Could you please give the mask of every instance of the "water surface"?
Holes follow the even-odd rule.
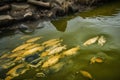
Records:
[[[80,46],[80,50],[76,53],[78,54],[68,57],[63,58],[57,63],[61,62],[65,64],[57,71],[49,69],[49,68],[44,70],[43,72],[45,75],[45,77],[36,77],[36,73],[39,73],[43,71],[41,70],[37,70],[36,68],[31,68],[23,74],[20,75],[12,79],[15,80],[64,80],[89,80],[83,76],[79,73],[81,71],[79,70],[84,70],[90,73],[93,77],[93,79],[98,80],[120,80],[120,73],[119,69],[120,63],[120,42],[119,44],[120,38],[120,34],[119,36],[120,28],[120,5],[117,1],[117,3],[112,3],[108,4],[105,6],[92,10],[71,16],[55,21],[50,22],[50,21],[43,22],[44,26],[45,27],[41,29],[37,29],[34,33],[30,34],[27,34],[21,33],[9,35],[1,36],[0,41],[0,54],[1,56],[5,54],[11,54],[11,50],[12,50],[16,47],[22,44],[27,40],[31,38],[36,37],[42,36],[43,38],[39,41],[36,43],[41,43],[48,40],[53,39],[58,39],[58,38],[63,40],[62,44],[67,45],[68,49],[76,46]],[[106,40],[106,43],[102,46],[100,46],[96,43],[93,44],[89,46],[84,46],[83,43],[87,40],[97,36],[104,36]],[[1,58],[0,61],[0,79],[5,78],[8,76],[6,74],[9,69],[4,69],[3,70],[2,65],[7,61]],[[103,58],[104,59],[104,63],[98,63],[90,64],[90,59],[95,56],[98,56]],[[13,65],[10,69],[14,67]],[[38,67],[38,69],[42,68]],[[9,62],[12,60],[8,61]]]

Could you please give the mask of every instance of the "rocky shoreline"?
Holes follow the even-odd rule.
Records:
[[[6,29],[6,27],[10,27],[10,25],[13,25],[17,23],[29,21],[42,20],[44,20],[48,19],[46,20],[57,19],[55,18],[60,17],[74,13],[84,11],[88,8],[92,8],[93,6],[97,6],[99,4],[104,3],[102,2],[107,0],[1,0],[0,3],[0,29]]]

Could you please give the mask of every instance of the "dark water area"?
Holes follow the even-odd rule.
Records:
[[[36,25],[37,22],[40,25],[45,26],[41,29],[37,29],[34,33],[29,34],[19,33],[10,33],[12,34],[8,36],[9,32],[5,34],[1,35],[0,42],[0,79],[11,80],[120,80],[120,73],[119,69],[120,63],[120,34],[119,36],[120,30],[120,2],[116,2],[114,3],[106,4],[106,5],[98,8],[77,14],[73,15],[54,21],[48,21],[42,22],[42,23],[38,21],[33,23],[32,25]],[[57,45],[58,45],[58,43],[63,47],[63,46],[67,49],[63,49],[59,52],[60,48],[57,48],[58,52],[55,51],[55,48],[51,54],[53,55],[49,55],[42,57],[41,58],[42,53],[46,52],[48,50],[50,53],[49,49],[53,46]],[[29,48],[32,43],[32,45],[37,44],[42,47],[45,48],[40,51],[40,47],[38,50],[31,52],[33,51],[27,51],[27,49],[25,48]],[[90,45],[85,46],[85,42],[96,37],[103,37],[99,44],[99,40],[90,44]],[[102,62],[99,61],[92,64],[90,64],[91,60],[94,57],[100,57],[102,60]],[[27,44],[30,43],[27,47],[22,46],[22,48],[18,51],[14,52],[15,48],[21,45]],[[54,39],[59,39],[57,43],[53,42],[47,43],[49,44],[44,45],[43,43],[49,40],[53,40]],[[92,76],[92,78],[88,77],[88,73],[84,75],[83,74],[79,72],[83,70],[90,73]],[[70,54],[71,52],[71,55],[64,54],[64,52],[70,49],[74,47],[77,51],[74,50],[67,53]],[[36,38],[36,42],[32,41],[25,42],[28,40],[32,38]],[[44,67],[45,62],[47,65],[47,61],[48,63],[47,67]],[[50,45],[52,44],[50,43],[55,43],[48,47],[46,47],[46,45]],[[37,65],[34,64],[36,64],[40,65],[36,67],[32,67]],[[79,48],[77,47],[75,46],[79,46]],[[42,37],[42,39],[39,38]]]

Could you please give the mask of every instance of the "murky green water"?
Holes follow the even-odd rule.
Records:
[[[62,63],[64,64],[60,67],[54,68],[49,67],[45,70],[41,69],[41,66],[34,68],[30,67],[25,73],[21,74],[20,74],[16,77],[12,79],[15,80],[90,80],[80,74],[80,70],[84,70],[88,72],[93,76],[93,80],[120,80],[120,73],[119,69],[120,63],[120,36],[119,34],[120,30],[120,6],[119,2],[115,3],[111,3],[99,8],[78,14],[74,16],[70,16],[56,21],[48,22],[44,22],[44,28],[40,29],[37,29],[34,33],[30,34],[25,34],[21,33],[1,36],[0,41],[0,54],[1,56],[5,54],[11,54],[11,51],[16,47],[22,44],[27,40],[34,37],[42,36],[43,38],[37,42],[35,43],[43,43],[43,42],[51,39],[55,39],[59,38],[63,40],[62,45],[67,45],[67,49],[80,45],[80,50],[78,51],[76,55],[71,56],[62,58],[58,63]],[[88,46],[84,46],[83,43],[87,40],[97,36],[104,36],[106,40],[106,43],[102,46],[101,46],[96,43],[93,44]],[[9,61],[8,57],[2,58],[0,56],[0,79],[5,78],[7,77],[6,73],[11,69],[15,67],[15,65],[6,69],[5,69],[1,66],[3,65],[7,62],[12,62],[11,58]],[[90,64],[90,59],[95,56],[98,56],[102,58],[104,62],[102,63],[98,63]],[[23,62],[16,62],[16,66],[18,64],[30,64],[25,61]],[[46,75],[44,76],[36,76],[37,73],[41,73],[42,72]],[[10,79],[5,79],[8,80]]]

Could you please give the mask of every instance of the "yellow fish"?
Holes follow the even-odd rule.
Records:
[[[63,40],[57,40],[55,41],[45,45],[45,47],[50,47],[58,44]]]
[[[48,51],[49,52],[56,48],[61,46],[61,43],[59,43],[57,44],[52,46],[45,51]]]
[[[24,52],[21,56],[23,57],[36,53],[34,52],[38,52],[44,50],[44,47],[43,46],[39,46],[37,47],[36,47],[32,49],[30,49]]]
[[[83,77],[85,77],[89,79],[93,79],[92,75],[88,72],[83,70],[80,70],[80,74],[81,73]]]
[[[50,67],[50,69],[54,70],[54,72],[56,72],[60,71],[65,64],[64,62],[60,62]]]
[[[46,45],[54,42],[60,40],[58,39],[50,39],[50,40],[43,42],[42,45]]]
[[[24,64],[20,64],[16,66],[7,72],[6,74],[9,75],[13,77],[20,75],[16,73],[16,70],[20,68],[24,67]]]
[[[90,59],[90,64],[92,64],[96,62],[96,57],[95,56]]]
[[[51,56],[48,60],[43,63],[42,68],[46,68],[51,66],[57,63],[61,57],[61,55],[54,55],[56,56]]]
[[[48,49],[44,52],[39,55],[42,57],[49,55],[47,54],[51,55],[49,53],[55,49],[56,48],[61,46],[60,42],[59,44],[54,45]]]
[[[94,43],[98,40],[99,36],[95,37],[94,37],[84,42],[83,45],[86,46],[90,45]]]
[[[104,36],[101,36],[98,40],[98,45],[103,46],[106,42],[106,40]]]
[[[2,59],[3,58],[7,58],[9,54],[8,53],[4,53],[0,58]]]
[[[102,63],[103,61],[103,59],[99,57],[95,57],[95,56],[90,59],[90,64],[92,64],[96,62],[98,63]]]
[[[21,74],[25,73],[28,69],[29,71],[29,66],[24,64],[20,64],[14,67],[5,74],[9,77],[5,77],[7,78],[4,80],[9,80],[20,75]],[[21,68],[25,68],[18,73],[17,70]]]
[[[12,50],[12,52],[20,51],[20,50],[24,49],[29,46],[33,44],[31,43],[25,43],[27,44],[23,44],[19,46]]]
[[[23,54],[25,50],[21,50],[10,54],[8,57],[10,58],[14,58]]]
[[[20,37],[20,39],[24,39],[32,37],[30,36],[27,35]]]
[[[34,44],[25,48],[27,50],[40,46],[40,44]]]
[[[32,43],[42,38],[43,37],[36,37],[31,39],[30,39],[25,42],[29,43]]]
[[[11,80],[15,77],[9,76],[8,76],[4,79],[7,80]]]
[[[44,57],[48,55],[49,52],[47,51],[43,52],[40,54],[40,57]]]
[[[57,47],[49,52],[48,55],[52,55],[56,53],[58,53],[65,49],[66,49],[66,45],[58,47]]]
[[[39,55],[42,57],[55,54],[60,52],[65,49],[66,49],[66,46],[62,46],[56,47],[58,46],[55,47],[54,45],[53,47],[47,50],[41,54]]]
[[[64,52],[63,53],[64,56],[70,56],[76,54],[79,49],[80,51],[80,47],[79,46],[75,46],[77,47],[74,47]]]
[[[95,61],[98,63],[102,63],[103,61],[103,59],[99,57],[97,57]]]

